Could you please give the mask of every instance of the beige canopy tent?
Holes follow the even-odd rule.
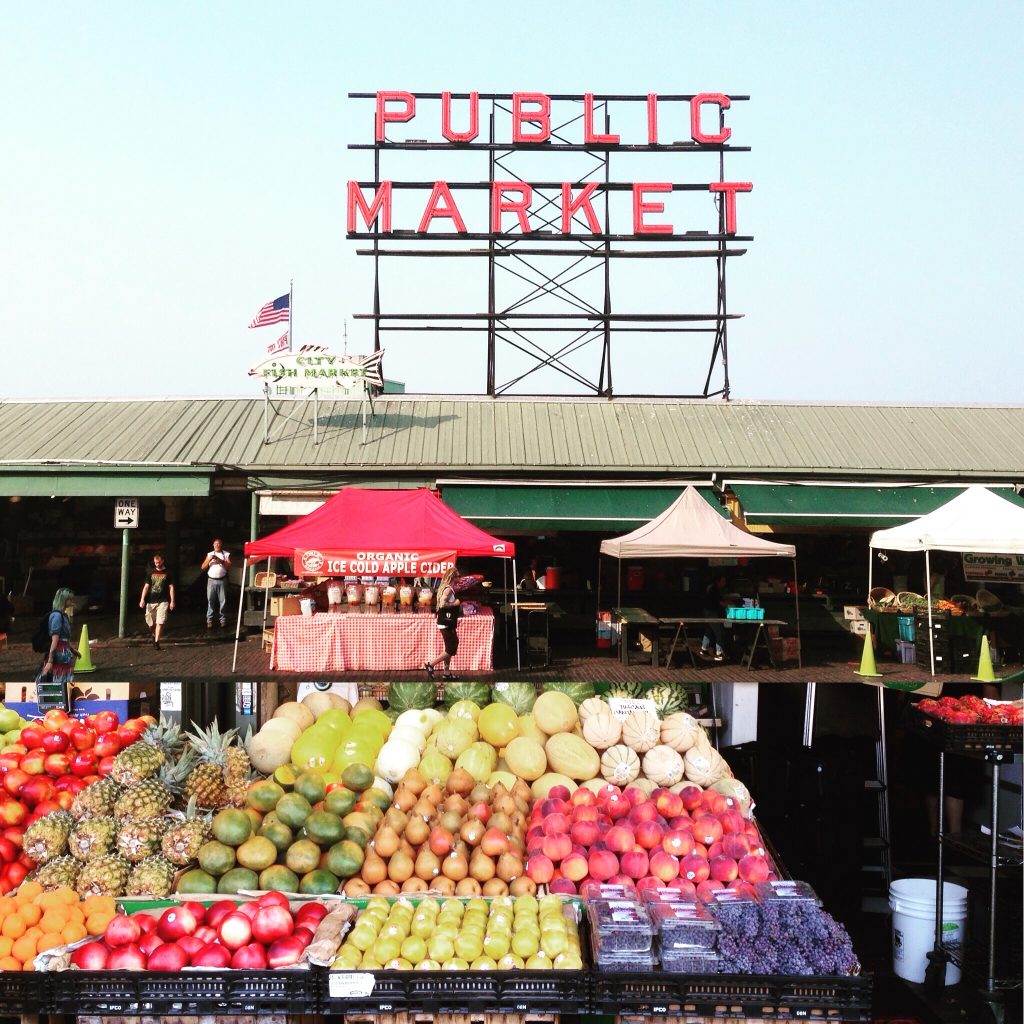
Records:
[[[933,550],[990,554],[1024,555],[1024,508],[982,486],[974,485],[968,487],[956,497],[928,514],[901,525],[876,532],[870,537],[868,587],[870,592],[873,581],[873,554],[876,549],[924,553],[927,587],[930,660],[931,674],[935,675],[934,640],[932,632],[932,614],[930,554]]]
[[[777,543],[755,536],[732,524],[710,505],[693,486],[687,486],[673,504],[657,517],[627,535],[601,541],[600,553],[619,559],[617,599],[620,606],[622,581],[621,564],[623,558],[706,558],[717,557],[740,558],[787,557],[793,559],[793,579],[797,583],[796,550],[793,545]],[[798,587],[794,586],[797,638],[800,634]],[[600,563],[598,581],[598,601],[600,606]]]

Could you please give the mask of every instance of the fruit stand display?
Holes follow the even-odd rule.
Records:
[[[46,970],[36,997],[43,1010],[117,1015],[265,1010],[316,1013],[523,1013],[668,1012],[665,1006],[787,1006],[849,1020],[866,1019],[871,995],[844,931],[805,888],[789,886],[754,818],[751,797],[686,707],[680,687],[625,685],[598,696],[589,684],[461,683],[449,683],[439,706],[433,683],[392,683],[387,707],[369,697],[353,705],[326,691],[284,705],[253,735],[143,720],[104,771],[29,826],[24,835],[25,869],[35,868],[9,898],[32,919],[32,900],[67,908],[39,913],[39,931],[12,937],[6,971]]]

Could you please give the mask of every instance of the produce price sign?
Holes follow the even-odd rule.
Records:
[[[962,558],[965,581],[1024,582],[1024,555],[1016,554],[997,554],[963,553]]]
[[[375,977],[372,972],[349,973],[331,971],[328,976],[328,986],[329,996],[333,998],[365,998],[372,994],[375,983]]]
[[[294,559],[296,572],[308,575],[340,576],[351,575],[359,576],[378,575],[387,577],[398,576],[441,576],[455,565],[456,552],[449,550],[434,550],[422,552],[400,551],[360,551],[325,549],[296,549]]]
[[[641,711],[658,717],[656,706],[652,700],[633,698],[608,698],[608,704],[613,716],[617,718],[624,719],[634,712]]]

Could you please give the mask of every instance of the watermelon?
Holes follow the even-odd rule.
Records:
[[[636,699],[646,697],[646,686],[642,683],[635,682],[633,683],[622,683],[612,685],[604,696],[607,698],[615,698]]]
[[[532,709],[537,697],[535,684],[524,682],[495,683],[492,689],[492,699],[494,703],[506,704],[515,710],[517,715],[523,715],[529,713]]]
[[[482,708],[490,702],[490,687],[487,683],[454,681],[450,681],[445,684],[444,701],[445,706],[449,708],[454,704],[460,701],[471,701]]]
[[[418,710],[433,707],[436,700],[436,685],[431,682],[394,682],[389,685],[388,694],[388,704],[390,710],[396,710],[400,713],[412,709]]]
[[[595,696],[595,690],[592,683],[557,682],[543,683],[543,692],[549,692],[556,691],[564,693],[571,698],[577,707],[587,699]]]
[[[685,710],[687,706],[687,693],[684,686],[668,684],[655,686],[645,692],[644,696],[653,701],[659,718],[665,718],[674,713]]]

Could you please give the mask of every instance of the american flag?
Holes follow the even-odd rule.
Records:
[[[254,328],[286,321],[289,319],[289,312],[290,294],[285,294],[270,302],[266,303],[248,326]]]
[[[272,355],[290,348],[287,332],[274,342],[267,346],[267,353]]]

